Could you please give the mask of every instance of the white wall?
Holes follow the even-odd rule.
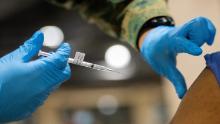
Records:
[[[215,39],[215,43],[211,46],[204,45],[203,48],[203,53],[201,56],[195,57],[190,55],[184,54],[179,55],[177,61],[178,59],[178,67],[181,71],[185,77],[188,87],[190,86],[204,68],[205,66],[205,62],[203,56],[208,53],[211,53],[215,51],[220,51],[220,36],[218,32],[218,29],[220,29],[220,0],[169,0],[169,7],[171,15],[173,16],[177,25],[178,25],[182,24],[191,19],[195,17],[202,16],[208,17],[208,18],[212,20],[215,25],[217,29],[217,34]],[[164,90],[166,93],[166,97],[168,102],[170,113],[170,117],[172,117],[177,108],[180,101],[181,100],[178,100],[174,92],[175,92],[173,88],[167,80],[166,79],[164,84],[165,88]]]

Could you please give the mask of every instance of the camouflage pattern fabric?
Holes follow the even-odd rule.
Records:
[[[134,47],[136,47],[136,43],[138,38],[138,34],[142,26],[150,19],[154,17],[161,16],[169,16],[167,9],[166,2],[166,0],[49,0],[49,3],[50,2],[61,7],[63,7],[67,9],[74,9],[78,11],[82,17],[88,20],[89,22],[97,24],[98,27],[108,34],[114,37],[118,38],[122,41],[126,41]]]

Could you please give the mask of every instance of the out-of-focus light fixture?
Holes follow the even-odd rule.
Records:
[[[107,50],[105,54],[105,60],[107,63],[108,64],[113,67],[118,68],[122,68],[128,65],[131,59],[131,55],[128,49],[129,48],[124,47],[126,46],[120,45],[114,45],[109,48]]]
[[[98,109],[102,114],[107,115],[112,115],[116,113],[118,109],[118,103],[119,105],[118,101],[114,96],[110,95],[104,95],[102,96],[98,99],[97,104]]]
[[[94,124],[94,120],[95,120],[93,113],[89,112],[90,111],[86,111],[80,110],[82,111],[77,111],[72,115],[72,119],[71,120],[73,124],[76,124],[74,123],[79,124]]]
[[[64,34],[63,32],[59,27],[55,26],[44,26],[46,27],[42,27],[40,30],[44,35],[44,40],[43,45],[50,48],[56,48],[63,42],[64,38]]]

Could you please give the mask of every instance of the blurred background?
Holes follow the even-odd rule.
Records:
[[[137,52],[128,45],[108,36],[101,31],[93,24],[89,24],[84,20],[73,10],[68,11],[50,4],[42,0],[35,1],[33,0],[1,0],[0,9],[0,48],[1,46],[0,55],[2,56],[16,48],[21,44],[37,30],[44,26],[51,25],[55,25],[59,27],[64,31],[65,39],[72,47],[72,58],[76,51],[85,52],[86,54],[85,60],[91,62],[108,66],[113,68],[122,73],[121,74],[106,72],[101,72],[77,66],[71,66],[72,70],[72,75],[71,79],[63,84],[59,90],[52,94],[43,106],[28,119],[18,122],[11,123],[14,124],[163,124],[168,123],[174,114],[178,106],[180,101],[177,97],[175,92],[169,81],[160,77],[154,73]],[[193,18],[199,16],[204,16],[209,18],[213,21],[217,28],[220,26],[220,0],[169,0],[168,6],[171,14],[174,18],[178,26]],[[217,34],[214,45],[212,47],[205,45],[203,55],[194,57],[186,54],[182,54],[178,56],[178,67],[184,75],[186,79],[188,87],[190,86],[204,68],[206,64],[202,56],[206,54],[220,50],[219,36],[217,31]],[[65,0],[58,0],[61,2],[65,2]]]

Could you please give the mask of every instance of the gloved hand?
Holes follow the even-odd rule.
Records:
[[[203,17],[198,17],[179,27],[161,26],[151,30],[144,39],[144,41],[140,50],[143,56],[152,68],[158,73],[163,76],[167,77],[173,84],[175,88],[179,98],[182,98],[187,90],[184,78],[182,74],[180,72],[176,67],[176,57],[178,53],[186,53],[197,56],[201,54],[203,49],[199,48],[206,42],[208,45],[212,45],[216,31],[215,27],[214,26],[211,21]]]
[[[32,61],[31,60],[33,56],[37,55],[42,46],[44,38],[42,32],[36,32],[32,37],[16,50],[0,59],[0,123],[11,121],[19,120],[24,118],[28,116],[38,108],[47,98],[49,94],[61,84],[61,83],[70,78],[71,73],[69,65],[67,64],[67,60],[69,57],[71,50],[69,44],[65,43],[61,45],[55,53],[48,57],[42,57],[39,59]]]
[[[217,53],[213,53],[205,55],[205,58],[207,67],[209,67],[211,69],[215,76],[217,80],[219,85],[220,85],[220,52],[215,52]]]

